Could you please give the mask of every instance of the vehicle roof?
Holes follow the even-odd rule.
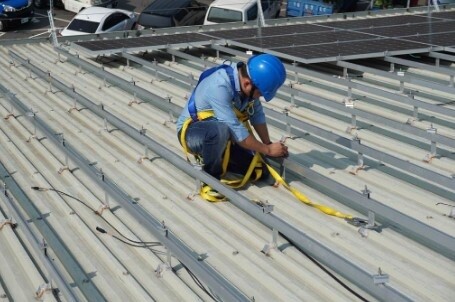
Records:
[[[214,7],[214,6],[227,9],[236,10],[242,10],[242,9],[255,3],[257,1],[253,0],[214,0],[210,6],[210,7]]]
[[[157,15],[167,16],[171,16],[177,14],[179,9],[184,8],[190,6],[192,0],[156,0],[151,3],[151,4],[144,8],[142,12],[152,12]]]
[[[113,12],[121,12],[129,15],[129,14],[133,13],[131,11],[101,7],[97,7],[93,6],[95,7],[90,7],[86,8],[77,14],[73,19],[88,20],[96,22],[101,22],[106,15]]]

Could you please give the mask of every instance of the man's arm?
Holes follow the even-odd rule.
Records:
[[[263,143],[267,145],[271,143],[271,141],[269,135],[267,126],[264,122],[263,124],[259,124],[253,125],[254,128],[259,137]]]
[[[252,150],[272,157],[288,157],[288,148],[284,144],[280,142],[266,144],[259,142],[251,133],[247,138],[242,141],[238,142],[240,146],[246,149]]]

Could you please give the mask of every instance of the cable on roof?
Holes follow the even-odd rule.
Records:
[[[196,284],[196,285],[200,288],[211,298],[215,301],[218,301],[218,299],[206,288],[205,287],[199,279],[182,263],[181,263],[182,265],[185,269]]]
[[[359,299],[364,302],[369,302],[369,300],[365,298],[358,293],[341,280],[331,272],[318,261],[313,257],[303,250],[297,246],[294,245],[291,240],[288,239],[285,235],[281,234],[283,238],[287,240],[291,245],[295,247],[302,253],[312,262],[323,271],[328,275],[335,281]]]
[[[153,241],[138,241],[131,239],[124,235],[107,220],[101,215],[100,211],[95,210],[82,200],[62,191],[52,188],[45,188],[36,186],[32,186],[31,189],[38,191],[53,191],[61,195],[66,196],[79,202],[92,211],[100,217],[112,228],[121,236],[119,237],[109,233],[100,227],[96,227],[97,231],[108,234],[120,241],[131,246],[140,247],[144,247],[159,246],[163,245],[159,242]],[[160,252],[155,250],[154,250],[156,252]]]

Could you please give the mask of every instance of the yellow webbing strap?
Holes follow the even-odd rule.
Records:
[[[277,183],[282,184],[287,189],[300,201],[307,205],[319,210],[325,214],[345,219],[353,219],[353,215],[345,214],[327,206],[313,203],[309,198],[295,188],[286,183],[284,179],[268,164],[263,159],[260,153],[256,152],[252,160],[246,173],[242,179],[232,180],[226,180],[222,179],[221,182],[235,189],[238,189],[244,186],[249,180],[254,170],[256,169],[256,176],[254,181],[260,178],[262,174],[262,165],[265,164],[268,170]],[[222,195],[215,191],[208,185],[201,186],[200,196],[207,201],[212,202],[226,201],[227,199]],[[185,140],[186,130],[192,121],[189,117],[185,122],[182,128],[180,138],[181,143],[188,161],[189,161],[187,154],[190,153]],[[248,114],[243,113],[234,108],[238,119],[245,124],[245,125],[251,134],[252,130],[248,122]],[[229,140],[223,158],[223,175],[225,174],[230,156],[230,149],[231,143]],[[214,116],[212,109],[211,110],[198,112],[198,117],[200,121]]]
[[[351,219],[354,217],[351,215],[342,213],[334,209],[324,205],[315,204],[307,197],[302,193],[295,188],[286,183],[284,180],[270,165],[266,164],[266,166],[273,177],[277,183],[281,184],[287,189],[300,201],[310,206],[315,208],[328,215],[335,216],[339,218]]]

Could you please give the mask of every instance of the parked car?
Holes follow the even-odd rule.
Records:
[[[68,36],[90,34],[96,34],[117,31],[130,30],[135,27],[137,17],[135,13],[127,10],[115,9],[100,7],[88,7],[76,15],[68,25],[67,27],[63,29],[60,33],[63,36]]]
[[[246,22],[256,20],[258,16],[258,7],[257,0],[216,0],[210,4],[204,20],[204,25],[232,22]],[[281,0],[261,0],[261,4],[264,17],[266,19],[278,18],[281,10]]]
[[[0,0],[0,31],[3,31],[13,26],[22,24],[30,22],[34,14],[33,8],[31,4],[31,0]]]
[[[207,6],[196,1],[192,0],[155,0],[142,11],[138,17],[137,26],[138,29],[151,28],[159,28],[179,26],[202,25],[207,8]]]
[[[57,7],[62,7],[63,9],[77,13],[86,8],[89,7],[95,6],[111,8],[116,8],[118,4],[118,0],[53,0],[53,5]],[[38,8],[48,7],[50,3],[50,0],[32,0],[35,7]]]

